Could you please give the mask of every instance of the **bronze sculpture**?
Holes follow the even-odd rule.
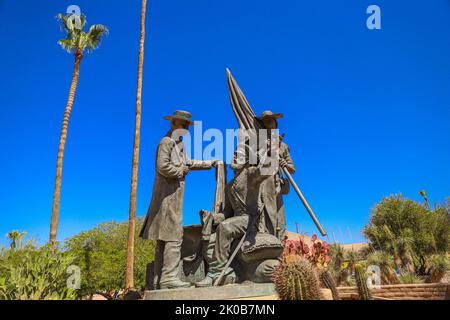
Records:
[[[170,121],[171,128],[159,143],[156,154],[156,172],[151,203],[140,234],[142,239],[156,240],[154,280],[154,288],[168,289],[172,288],[189,287],[190,283],[181,281],[178,277],[178,270],[180,261],[183,232],[182,222],[183,200],[185,184],[184,178],[192,169],[210,169],[213,165],[213,161],[189,161],[186,157],[185,148],[181,137],[186,134],[189,126],[194,124],[191,120],[191,113],[179,110],[172,115],[164,118]]]
[[[230,166],[234,173],[233,179],[227,184],[226,179],[226,168],[223,163],[215,161],[194,161],[189,164],[185,157],[183,144],[180,139],[169,139],[167,135],[161,141],[157,157],[157,174],[150,208],[141,234],[144,238],[157,240],[157,252],[154,264],[154,278],[148,286],[152,286],[156,289],[188,287],[193,283],[198,287],[238,283],[248,280],[255,282],[270,282],[272,271],[279,264],[286,232],[286,221],[282,196],[289,192],[289,185],[293,186],[322,235],[326,234],[292,178],[295,168],[289,148],[278,133],[278,120],[284,116],[267,110],[257,117],[228,69],[227,74],[231,104],[240,128],[245,132],[239,142],[234,159]],[[184,177],[189,171],[188,165],[199,168],[208,169],[215,165],[217,182],[215,199],[212,211],[200,210],[201,226],[185,227],[184,239],[180,241],[183,234],[181,223],[182,208],[168,215],[172,219],[169,227],[165,225],[159,212],[165,210],[172,211],[170,205],[163,206],[166,197],[172,197],[174,203],[181,203],[184,187]],[[178,110],[170,120],[180,117],[186,120],[180,129],[187,130],[191,122],[189,113]],[[161,193],[160,189],[170,180],[174,185],[172,194]],[[175,149],[178,162],[168,157]]]

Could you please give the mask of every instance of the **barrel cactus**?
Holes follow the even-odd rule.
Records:
[[[371,300],[372,298],[371,292],[367,284],[367,275],[362,265],[360,264],[355,264],[354,266],[356,283],[360,300]]]
[[[321,300],[321,295],[319,281],[313,267],[310,262],[303,258],[298,256],[292,259],[285,259],[274,271],[272,277],[277,292],[281,300]]]
[[[324,287],[331,290],[332,294],[334,300],[341,300],[338,292],[336,287],[336,283],[333,277],[330,272],[331,271],[326,270],[322,270],[319,276],[322,283]]]

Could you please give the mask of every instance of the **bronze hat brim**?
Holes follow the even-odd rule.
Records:
[[[165,116],[164,119],[170,121],[173,119],[181,120],[189,123],[189,125],[193,126],[197,125],[197,123],[193,121],[188,120],[184,118],[175,116]]]
[[[262,120],[266,118],[271,118],[278,119],[283,118],[283,114],[281,113],[277,113],[275,114],[269,114],[257,117],[258,119]]]

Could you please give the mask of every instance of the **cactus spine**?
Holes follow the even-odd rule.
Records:
[[[276,270],[274,270],[272,278],[277,292],[281,300],[320,300],[321,296],[319,284],[319,281],[311,263],[305,259],[300,257],[297,259],[289,261],[284,260]]]
[[[322,271],[320,274],[320,279],[324,287],[330,289],[332,293],[333,299],[334,300],[341,300],[339,294],[337,290],[335,281],[333,277],[329,271],[327,270],[322,270]]]
[[[354,267],[355,271],[355,278],[357,286],[359,296],[360,300],[371,300],[372,298],[371,292],[367,285],[367,276],[365,271],[362,265],[356,263]]]

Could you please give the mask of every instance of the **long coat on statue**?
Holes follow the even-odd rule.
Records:
[[[265,218],[264,220],[266,231],[267,232],[274,235],[282,241],[286,233],[286,218],[281,190],[283,181],[277,173],[272,177],[264,181],[261,187],[261,201],[264,206]],[[284,142],[281,142],[279,153],[280,158],[282,158],[286,160],[288,168],[292,173],[296,170],[288,147]]]
[[[167,241],[181,241],[183,236],[182,216],[183,208],[183,202],[185,183],[185,176],[182,168],[188,164],[190,169],[204,169],[212,167],[212,163],[207,161],[189,161],[186,156],[184,144],[180,139],[175,140],[171,138],[171,131],[160,141],[157,149],[156,158],[156,172],[151,201],[140,235],[143,239]]]

